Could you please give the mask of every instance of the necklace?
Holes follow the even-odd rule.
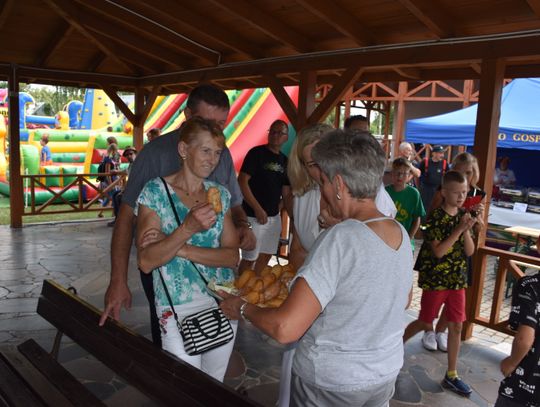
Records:
[[[197,196],[195,195],[200,194],[201,190],[201,189],[205,188],[201,185],[201,186],[198,190],[192,193],[188,192],[187,190],[182,187],[178,185],[172,185],[175,187],[188,197],[193,196]],[[194,197],[195,203],[199,203],[200,200],[195,198]]]

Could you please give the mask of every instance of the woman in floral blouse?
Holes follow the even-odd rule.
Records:
[[[137,201],[137,241],[139,266],[142,271],[153,275],[157,314],[160,321],[163,348],[219,380],[223,380],[233,346],[234,340],[222,346],[197,356],[187,355],[158,271],[160,269],[179,320],[189,315],[215,306],[215,300],[207,293],[206,284],[199,272],[208,280],[214,279],[220,284],[233,282],[234,278],[233,268],[238,264],[238,241],[230,213],[230,193],[217,183],[205,180],[217,165],[225,140],[221,130],[212,122],[197,117],[186,122],[180,131],[178,150],[182,164],[180,171],[166,177],[152,179],[144,187]],[[211,187],[218,188],[221,198],[222,210],[217,214],[207,200],[207,190]],[[167,193],[167,187],[181,222],[179,227]],[[237,325],[232,323],[235,333]]]

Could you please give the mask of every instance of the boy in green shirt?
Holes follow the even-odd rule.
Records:
[[[420,195],[417,189],[407,184],[412,176],[412,164],[405,158],[401,157],[395,159],[392,164],[392,184],[386,186],[386,190],[394,202],[397,210],[395,219],[402,224],[410,236],[412,248],[414,252],[414,237],[420,225],[421,220],[426,214]]]

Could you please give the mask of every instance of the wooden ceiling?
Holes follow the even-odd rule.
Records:
[[[160,93],[174,93],[188,90],[201,80],[213,82],[224,88],[241,88],[267,86],[277,77],[283,85],[296,85],[307,71],[314,71],[317,84],[332,84],[349,76],[360,82],[441,79],[473,79],[479,77],[482,58],[505,58],[507,77],[540,76],[540,0],[204,0],[190,1],[176,0],[0,0],[0,76],[4,78],[16,67],[19,81],[90,87],[108,86],[125,90],[160,86]]]

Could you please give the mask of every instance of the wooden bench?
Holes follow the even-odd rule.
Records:
[[[109,319],[103,328],[98,326],[100,311],[53,281],[45,280],[36,312],[131,385],[150,398],[163,405],[210,406],[254,406],[258,404],[163,350],[156,348],[150,341],[116,321]],[[23,344],[2,352],[0,359],[0,405],[19,406],[99,406],[104,405],[52,357],[30,339]]]

